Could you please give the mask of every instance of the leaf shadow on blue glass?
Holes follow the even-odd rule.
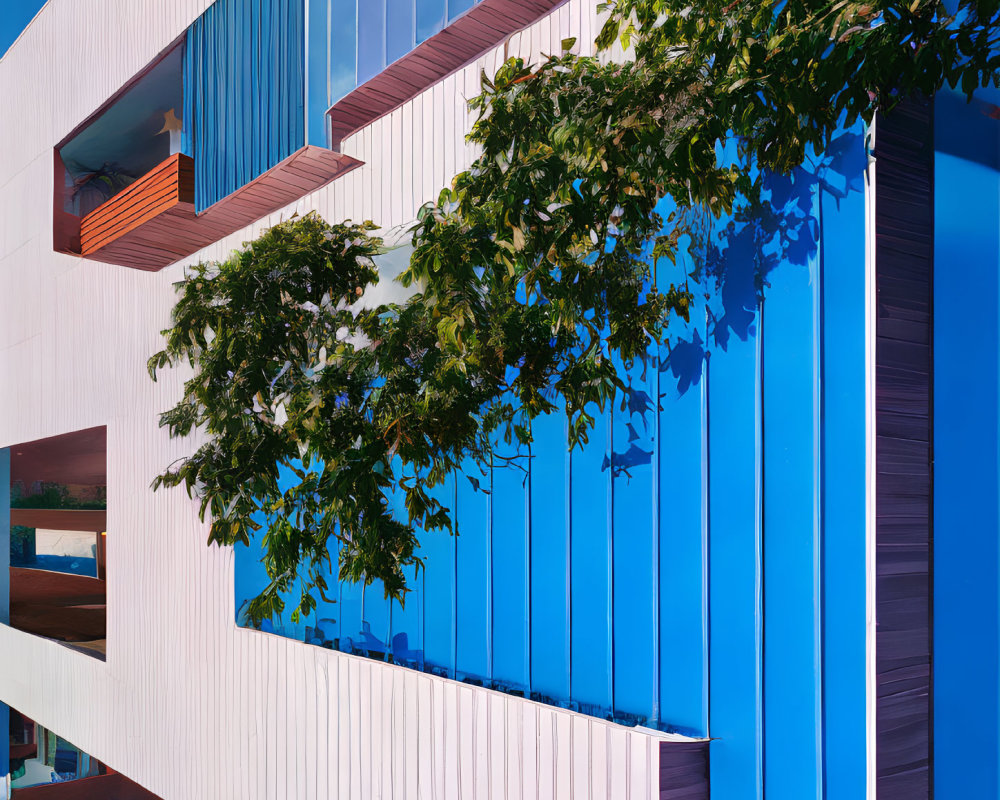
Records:
[[[788,175],[764,173],[760,201],[743,205],[718,229],[706,232],[691,250],[693,266],[690,276],[704,295],[705,320],[692,323],[690,332],[675,339],[655,355],[661,374],[672,376],[681,395],[700,382],[706,360],[714,353],[725,352],[733,335],[743,342],[755,335],[758,314],[772,271],[784,264],[805,267],[818,255],[821,246],[818,208],[824,193],[837,203],[851,192],[863,190],[867,155],[861,133],[845,132],[836,137],[824,153]]]
[[[627,392],[616,401],[614,413],[621,424],[612,446],[592,463],[613,478],[631,480],[633,471],[651,466],[655,452],[656,415],[664,410],[664,399],[685,395],[700,384],[710,357],[723,357],[733,340],[746,341],[756,336],[760,309],[774,271],[780,267],[806,268],[822,255],[820,202],[829,197],[836,205],[850,193],[863,189],[867,155],[861,133],[845,132],[836,138],[821,157],[816,157],[790,175],[764,174],[759,202],[742,204],[730,217],[698,233],[680,270],[698,296],[696,314],[686,326],[681,320],[671,331],[669,344],[650,347],[645,357],[629,372]],[[347,584],[337,581],[335,564],[330,578],[332,600],[320,602],[308,626],[262,624],[262,629],[324,647],[410,667],[515,694],[524,694],[524,688],[496,681],[489,675],[462,671],[456,663],[436,664],[426,661],[421,647],[431,614],[456,614],[453,606],[436,610],[425,606],[404,621],[396,604],[388,612],[377,603],[370,610]],[[532,699],[625,723],[664,727],[663,721],[604,707],[583,704],[573,697],[542,694],[529,687]],[[238,555],[237,592],[239,602],[261,588],[260,563],[252,568]],[[490,504],[509,504],[508,492],[495,490],[489,477],[471,472],[464,476],[475,494],[487,497]],[[440,621],[457,641],[459,636],[485,636],[482,630],[457,631],[455,618]],[[459,566],[457,559],[436,574],[452,581]],[[526,473],[511,483],[519,499],[523,497]],[[482,553],[491,555],[495,546],[491,533]],[[589,626],[601,623],[581,617],[572,625]],[[455,604],[461,602],[451,588],[444,592]],[[503,469],[525,469],[512,462]],[[422,583],[414,586],[418,592],[427,592]],[[247,581],[241,574],[247,564]],[[559,570],[564,565],[546,565]]]

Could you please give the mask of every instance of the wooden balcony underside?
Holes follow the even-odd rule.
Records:
[[[80,255],[98,261],[154,271],[180,260],[314,191],[361,164],[358,160],[318,147],[306,146],[233,194],[199,214],[194,213],[194,171],[192,159],[183,155],[175,155],[81,220]]]

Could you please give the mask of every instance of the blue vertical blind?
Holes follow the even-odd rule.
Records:
[[[712,797],[819,797],[823,774],[836,774],[837,796],[856,798],[865,786],[865,215],[862,176],[866,158],[862,134],[846,133],[807,171],[769,179],[769,201],[755,221],[724,224],[709,236],[697,259],[702,274],[690,323],[671,328],[671,348],[654,349],[628,373],[629,392],[601,414],[585,449],[567,452],[565,420],[557,413],[535,421],[533,442],[521,466],[455,475],[439,494],[457,518],[458,536],[424,532],[420,548],[427,568],[412,579],[405,608],[385,602],[381,585],[338,584],[335,603],[324,603],[299,627],[277,624],[278,633],[327,647],[358,653],[631,724],[713,737]],[[237,608],[268,584],[254,547],[237,549]],[[654,279],[663,285],[682,282],[693,265],[656,263]],[[767,281],[763,301],[758,300],[757,280]]]
[[[185,121],[185,150],[195,160],[195,203],[199,213],[251,181],[305,145],[305,83],[304,0],[218,0],[188,29],[184,59]]]

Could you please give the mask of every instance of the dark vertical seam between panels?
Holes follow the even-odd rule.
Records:
[[[487,600],[486,606],[487,620],[487,636],[486,685],[491,687],[494,679],[493,666],[494,614],[494,561],[493,557],[494,539],[494,519],[496,499],[495,472],[496,468],[491,453],[490,460],[490,495],[488,503],[489,513],[487,531],[486,566],[487,584],[486,588]]]
[[[611,400],[608,418],[608,443],[607,450],[609,462],[608,478],[609,482],[607,516],[608,572],[608,657],[609,661],[608,680],[610,706],[612,717],[616,715],[615,690],[615,663],[616,659],[615,638],[614,570],[615,566],[614,551],[614,439],[613,435],[614,419],[614,401]]]
[[[818,368],[816,389],[818,400],[818,452],[816,456],[817,505],[816,558],[818,581],[818,650],[817,657],[820,721],[818,761],[821,797],[827,797],[826,746],[827,730],[825,648],[826,642],[825,539],[826,517],[826,427],[825,378],[826,374],[825,321],[825,269],[826,263],[823,207],[825,196],[821,188],[818,192],[818,209],[819,247],[817,271],[817,321],[815,339],[818,349]]]
[[[532,691],[532,596],[532,504],[533,500],[532,491],[533,471],[532,444],[529,440],[527,445],[528,451],[527,472],[523,480],[525,488],[525,505],[524,509],[525,521],[525,555],[526,569],[525,592],[525,614],[526,628],[524,641],[525,645],[525,655],[524,662],[526,685],[526,692],[525,697],[530,698]]]
[[[705,314],[705,350],[702,363],[703,380],[702,395],[702,438],[703,472],[702,492],[703,506],[702,519],[703,575],[702,586],[704,615],[703,626],[704,655],[703,670],[703,693],[705,734],[706,738],[711,737],[711,595],[710,587],[712,522],[711,517],[711,450],[710,446],[711,414],[709,399],[710,395],[710,353],[708,349],[709,339],[708,327],[709,323],[709,311],[706,305]]]
[[[565,440],[567,449],[565,461],[565,500],[566,504],[565,533],[566,554],[565,581],[566,625],[565,643],[567,655],[566,662],[567,700],[571,705],[574,699],[572,676],[573,672],[572,601],[572,565],[573,561],[572,532],[573,519],[572,510],[572,469],[573,451],[568,447],[569,437],[569,423],[567,418],[565,425]]]
[[[654,358],[649,357],[647,347],[647,361],[644,365],[644,370],[649,368],[649,361],[653,362],[653,412],[654,416],[653,433],[653,445],[654,457],[652,461],[653,476],[651,492],[652,512],[652,524],[651,529],[653,557],[651,566],[653,586],[652,597],[653,611],[652,638],[653,652],[652,723],[660,721],[662,684],[661,667],[661,626],[660,601],[662,585],[660,542],[661,530],[661,515],[660,490],[662,449],[660,425],[661,401],[660,368],[659,358],[660,350],[657,345]],[[655,286],[656,269],[653,272]]]
[[[928,684],[928,796],[933,799],[935,792],[934,769],[934,662],[933,658],[934,644],[934,481],[934,280],[935,214],[931,212],[929,222],[930,235],[928,277],[928,451],[927,457],[928,475],[928,580],[930,600],[928,607],[928,649],[930,656]],[[932,98],[928,103],[927,150],[929,154],[928,177],[928,202],[933,210],[935,191],[934,153],[935,149],[934,126],[934,104]]]
[[[704,717],[704,734],[707,740],[711,735],[711,595],[710,586],[711,564],[711,455],[710,440],[711,418],[709,398],[710,394],[710,363],[708,349],[708,309],[706,305],[705,314],[705,351],[702,362],[703,385],[702,390],[702,436],[703,470],[702,493],[703,502],[702,531],[702,606],[704,611],[703,626],[703,672],[702,697]],[[706,780],[706,793],[710,797],[710,785],[711,773],[710,764],[706,762],[705,772]],[[710,750],[706,750],[706,760],[710,755]]]
[[[757,354],[755,374],[757,397],[755,451],[757,479],[755,488],[757,507],[755,526],[755,557],[757,561],[755,594],[756,618],[755,644],[757,648],[756,665],[757,710],[756,733],[759,745],[757,755],[759,770],[757,796],[762,798],[766,784],[766,736],[765,673],[765,637],[766,615],[765,508],[766,497],[765,490],[765,398],[764,382],[765,364],[764,346],[765,326],[765,299],[761,297],[758,307],[758,329],[756,341]]]
[[[876,638],[878,695],[876,711],[877,793],[879,800],[931,798],[931,617],[933,610],[931,559],[932,446],[930,404],[933,375],[931,367],[931,281],[933,269],[933,158],[931,105],[925,101],[909,98],[888,115],[879,115],[876,137],[876,277],[878,293],[876,344],[876,461],[879,477],[876,487]],[[929,471],[922,487],[913,472],[918,465]],[[913,609],[926,602],[926,615],[913,616]]]
[[[457,680],[458,607],[458,543],[460,534],[459,523],[459,494],[458,490],[459,476],[457,472],[453,476],[453,505],[454,511],[452,516],[454,529],[451,543],[452,547],[452,588],[451,595],[452,609],[451,613],[452,619],[451,654],[449,677]],[[426,626],[426,614],[424,623]]]

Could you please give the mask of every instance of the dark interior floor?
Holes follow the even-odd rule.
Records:
[[[106,628],[106,582],[93,578],[39,570],[11,567],[11,603],[10,610],[11,626],[23,631],[66,643],[83,652],[102,657],[105,650]]]

